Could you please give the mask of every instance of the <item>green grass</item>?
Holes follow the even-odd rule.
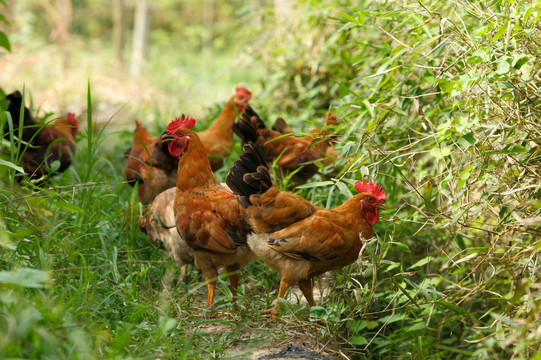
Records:
[[[273,340],[279,343],[303,334],[353,358],[442,359],[539,359],[541,341],[538,334],[541,291],[539,286],[540,196],[539,68],[540,8],[538,3],[476,2],[371,3],[359,0],[355,6],[337,1],[331,6],[305,1],[287,29],[268,26],[254,29],[247,55],[264,66],[268,75],[255,80],[246,75],[230,75],[261,84],[261,92],[254,95],[254,108],[270,122],[280,114],[299,131],[309,131],[330,107],[340,119],[338,150],[354,163],[341,162],[339,174],[329,180],[317,174],[307,186],[293,190],[318,205],[334,207],[349,197],[353,180],[370,177],[381,183],[388,197],[387,206],[358,263],[328,275],[323,302],[309,311],[292,296],[282,311],[286,324],[271,322],[260,314],[274,299],[279,278],[260,262],[251,263],[243,273],[239,312],[214,318],[204,309],[204,282],[193,268],[185,284],[174,285],[176,265],[124,219],[126,209],[137,203],[136,191],[123,183],[121,151],[131,142],[130,135],[115,128],[114,121],[96,129],[90,110],[86,127],[77,137],[77,154],[73,166],[40,191],[14,185],[12,177],[0,175],[0,358],[218,358],[234,354],[246,343],[264,347]],[[162,106],[141,105],[140,114],[154,114],[156,135],[171,116]],[[230,311],[227,280],[219,279],[216,311]],[[222,181],[241,151],[239,143],[216,176]],[[219,110],[219,104],[208,109],[198,125],[204,128]],[[152,65],[164,70],[176,56]],[[86,108],[95,105],[89,84]],[[8,151],[3,159],[17,165]],[[310,33],[310,45],[299,41]]]

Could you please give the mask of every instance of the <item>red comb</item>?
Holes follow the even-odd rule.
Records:
[[[177,118],[174,120],[167,126],[166,131],[169,134],[173,134],[177,130],[181,128],[188,129],[190,129],[194,127],[196,122],[194,118],[187,116],[183,114],[181,118]]]
[[[376,199],[380,202],[385,202],[386,200],[386,195],[382,188],[377,183],[373,183],[371,179],[370,179],[368,183],[364,181],[364,178],[362,182],[358,181],[355,184],[355,189],[360,193],[367,193],[371,194],[376,197]]]
[[[245,88],[241,86],[239,86],[235,88],[236,94],[242,94],[250,98],[252,97],[252,93]]]
[[[73,126],[77,128],[79,124],[78,125],[78,121],[74,113],[68,112],[66,117],[68,122]]]
[[[337,125],[338,123],[336,116],[331,112],[330,112],[325,115],[326,120],[326,125]]]
[[[141,126],[141,125],[137,119],[135,120],[136,128],[140,128]]]

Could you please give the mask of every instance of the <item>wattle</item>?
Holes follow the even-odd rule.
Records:
[[[171,155],[175,158],[179,158],[182,154],[184,150],[184,149],[178,146],[174,143],[170,143],[168,147],[168,149]]]
[[[362,211],[364,216],[368,223],[372,225],[378,222],[379,220],[379,209],[376,207],[363,207]]]

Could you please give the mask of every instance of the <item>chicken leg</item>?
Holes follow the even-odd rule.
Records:
[[[313,296],[313,279],[311,278],[305,278],[307,279],[302,279],[298,281],[298,285],[300,289],[303,293],[310,307],[315,306],[315,302]]]

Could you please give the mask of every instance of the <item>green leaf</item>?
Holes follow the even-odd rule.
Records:
[[[369,320],[370,321],[366,321],[366,328],[370,330],[372,330],[379,326],[378,322],[377,321]]]
[[[15,271],[4,271],[0,272],[0,283],[21,286],[21,287],[38,288],[44,287],[49,279],[49,274],[44,271],[26,268],[22,268]]]
[[[7,248],[11,250],[15,250],[16,248],[15,242],[11,241],[9,234],[4,229],[0,227],[0,247],[2,247]]]
[[[472,55],[472,57],[478,57],[484,62],[486,62],[490,60],[490,57],[488,53],[482,48],[477,49]]]
[[[524,12],[523,19],[522,18],[523,23],[526,23],[528,19],[531,15],[535,8],[535,5],[531,4],[530,4],[526,6],[526,9],[528,9]]]
[[[440,149],[438,148],[430,150],[430,155],[438,159],[440,159],[447,156],[451,154],[451,150],[452,151],[450,147],[447,146]]]
[[[409,253],[411,250],[408,246],[402,243],[398,242],[391,241],[387,243],[390,244],[391,244],[396,246]]]
[[[357,333],[365,328],[366,328],[366,321],[356,320],[348,320],[346,326],[347,324],[347,328],[352,332]]]
[[[519,68],[523,65],[529,60],[529,56],[524,54],[515,54],[512,59],[511,66],[515,68]]]
[[[521,78],[523,81],[527,81],[530,80],[532,71],[533,69],[533,65],[529,63],[525,63],[520,69],[521,74]]]
[[[62,209],[72,213],[77,213],[84,214],[84,212],[81,208],[76,205],[69,203],[63,200],[60,200],[55,202],[55,205]]]
[[[389,324],[394,322],[403,320],[407,318],[407,315],[403,313],[399,314],[395,314],[383,317],[377,320],[380,321],[378,322]]]
[[[311,188],[328,186],[330,185],[334,185],[334,182],[330,181],[323,181],[319,182],[316,182],[304,184],[296,187],[296,189],[302,189]]]
[[[353,196],[352,193],[346,184],[340,181],[339,180],[336,184],[339,189],[340,192],[348,198],[352,197]]]
[[[462,308],[452,303],[446,301],[440,300],[439,300],[435,302],[438,306],[439,305],[444,308],[449,309],[457,313],[458,314],[465,315],[471,318],[472,316],[471,314]]]
[[[0,47],[2,47],[6,49],[10,52],[11,52],[11,48],[9,40],[4,32],[0,32]]]
[[[510,64],[505,60],[503,60],[499,62],[498,67],[496,71],[497,74],[501,75],[505,74],[509,72],[511,68]]]
[[[441,90],[448,94],[451,94],[457,82],[455,81],[444,79],[439,79],[435,82],[438,83]]]
[[[177,320],[173,318],[165,317],[167,316],[160,316],[159,321],[160,327],[163,334],[167,334],[168,333],[175,328],[177,324]]]
[[[6,24],[7,25],[9,25],[9,22],[4,15],[0,14],[0,22],[2,22]]]
[[[475,144],[477,141],[474,136],[472,131],[469,133],[464,135],[460,137],[457,141],[461,146],[468,147]]]
[[[421,267],[430,262],[434,259],[432,256],[428,256],[418,261],[414,264],[407,269],[410,270],[416,268]]]
[[[522,153],[527,153],[528,151],[524,146],[517,144],[510,144],[500,151],[498,152],[502,154],[506,154],[517,153],[515,154]]]
[[[350,340],[349,342],[353,345],[362,346],[362,345],[366,345],[368,344],[368,340],[364,337],[360,335],[354,335]]]
[[[343,19],[353,23],[358,23],[358,20],[352,16],[346,13],[342,12],[338,12],[338,15],[342,16]]]
[[[411,331],[423,330],[426,329],[426,326],[424,322],[419,322],[421,323],[418,323],[406,328],[406,331],[410,332]]]
[[[24,169],[21,167],[11,162],[1,159],[0,160],[0,167],[4,166],[7,167],[11,168],[20,173],[23,173],[24,175]]]
[[[310,309],[310,317],[319,318],[320,318],[326,315],[327,313],[326,309],[324,307],[320,306],[312,306]]]
[[[464,170],[460,173],[457,185],[457,187],[460,187],[466,184],[470,177],[473,169],[474,168],[470,165],[468,165],[465,170]]]

